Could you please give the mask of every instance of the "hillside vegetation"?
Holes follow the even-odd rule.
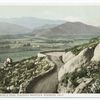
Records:
[[[89,42],[81,45],[74,46],[73,48],[67,49],[66,49],[64,53],[63,53],[59,56],[56,55],[56,56],[52,54],[48,56],[48,53],[45,54],[44,52],[43,57],[40,57],[36,56],[21,60],[8,65],[9,66],[1,66],[0,69],[0,92],[3,93],[32,93],[33,89],[39,93],[48,93],[54,92],[63,93],[100,93],[100,53],[99,55],[100,47],[100,37],[98,37],[91,39]],[[46,89],[43,85],[47,83]],[[39,88],[36,86],[40,86],[39,90],[36,90]],[[60,67],[60,63],[60,62],[62,63]],[[58,69],[55,68],[59,67]],[[55,78],[57,77],[58,79]],[[58,78],[57,76],[58,74]],[[34,86],[35,84],[35,88]],[[58,88],[57,86],[58,84]]]
[[[95,47],[100,41],[100,37],[96,37],[96,38],[89,39],[91,40],[87,43],[81,44],[82,45],[77,45],[71,48],[67,49],[65,49],[66,52],[70,51],[77,55],[80,51],[86,48],[90,47],[94,47],[95,49]]]
[[[94,38],[89,41],[90,42],[82,45],[80,45],[76,46],[68,50],[67,48],[66,51],[67,52],[71,51],[72,53],[76,55],[76,56],[72,58],[68,61],[66,61],[66,62],[61,68],[58,74],[59,84],[58,88],[58,92],[63,93],[100,93],[100,43],[99,45],[100,41],[100,37],[96,37],[98,38]]]
[[[0,67],[0,93],[14,93],[25,92],[28,84],[35,78],[43,75],[47,73],[55,68],[55,65],[46,57],[41,58],[35,57],[30,57],[32,58],[24,59],[22,60],[17,62],[13,62],[13,63],[5,67],[4,66]]]

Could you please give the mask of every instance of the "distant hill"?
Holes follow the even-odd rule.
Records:
[[[32,31],[28,28],[14,24],[9,23],[5,22],[0,22],[0,35],[3,35],[8,34],[6,35],[13,34],[23,34],[31,32]]]
[[[85,24],[80,22],[67,22],[65,23],[52,28],[37,30],[33,31],[33,35],[34,34],[42,36],[40,35],[45,36],[62,35],[100,35],[100,28],[90,25]]]
[[[51,28],[58,26],[57,24],[45,24],[45,25],[35,28],[34,30],[46,29]]]
[[[62,20],[54,20],[42,19],[31,17],[24,17],[20,18],[0,18],[0,34],[22,34],[29,33],[36,34],[38,36],[48,36],[48,37],[52,36],[56,35],[54,36],[61,35],[65,36],[68,35],[100,35],[100,28],[95,26],[84,24],[86,23],[78,22],[66,22]]]
[[[65,22],[66,21],[60,20],[53,20],[43,19],[32,17],[20,17],[22,18],[18,17],[20,18],[0,18],[0,22],[5,22],[14,24],[26,27],[32,29],[33,29],[46,25],[55,25],[53,24],[58,25],[59,25]]]

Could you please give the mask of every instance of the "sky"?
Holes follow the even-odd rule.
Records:
[[[3,18],[9,18],[24,17],[35,17],[45,19],[60,20],[73,21],[71,22],[75,21],[79,21],[89,24],[93,25],[100,26],[100,6],[73,6],[69,5],[71,6],[0,6],[0,17]]]

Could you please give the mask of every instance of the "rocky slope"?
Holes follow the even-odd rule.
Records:
[[[28,87],[30,83],[34,80],[34,83],[36,79],[39,78],[43,77],[46,73],[48,73],[52,72],[55,68],[55,64],[52,62],[46,57],[39,58],[37,57],[33,57],[31,58],[22,60],[22,61],[12,63],[11,65],[4,67],[0,67],[0,92],[3,93],[24,93],[28,91]]]
[[[100,93],[100,52],[99,54],[100,50],[100,45],[99,41],[100,42],[99,38],[94,38],[96,39],[92,39],[88,44],[86,44],[72,48],[70,52],[71,52],[77,56],[71,58],[70,56],[71,59],[65,62],[65,63],[61,68],[58,74],[59,83],[58,88],[58,92],[61,93]]]
[[[33,57],[16,62],[14,62],[11,64],[5,67],[3,66],[0,67],[0,93],[100,93],[100,52],[99,54],[100,48],[100,37],[92,39],[88,43],[81,45],[79,45],[69,49],[66,49],[65,52],[48,52],[40,53],[35,57]]]

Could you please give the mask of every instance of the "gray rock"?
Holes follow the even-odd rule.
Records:
[[[93,55],[93,51],[92,48],[87,48],[83,50],[79,53],[79,54],[70,60],[61,67],[59,72],[58,75],[58,80],[61,81],[66,73],[70,73],[75,71],[75,69],[77,69],[83,66],[87,66],[90,62]]]
[[[63,54],[62,56],[62,60],[65,64],[66,63],[71,59],[76,56],[74,55],[76,54],[74,54],[70,51],[68,52]]]
[[[96,47],[94,51],[94,55],[92,59],[91,60],[91,61],[100,62],[100,42]]]
[[[84,82],[83,80],[75,89],[74,93],[81,93],[84,88],[94,79],[91,78],[84,78]]]

